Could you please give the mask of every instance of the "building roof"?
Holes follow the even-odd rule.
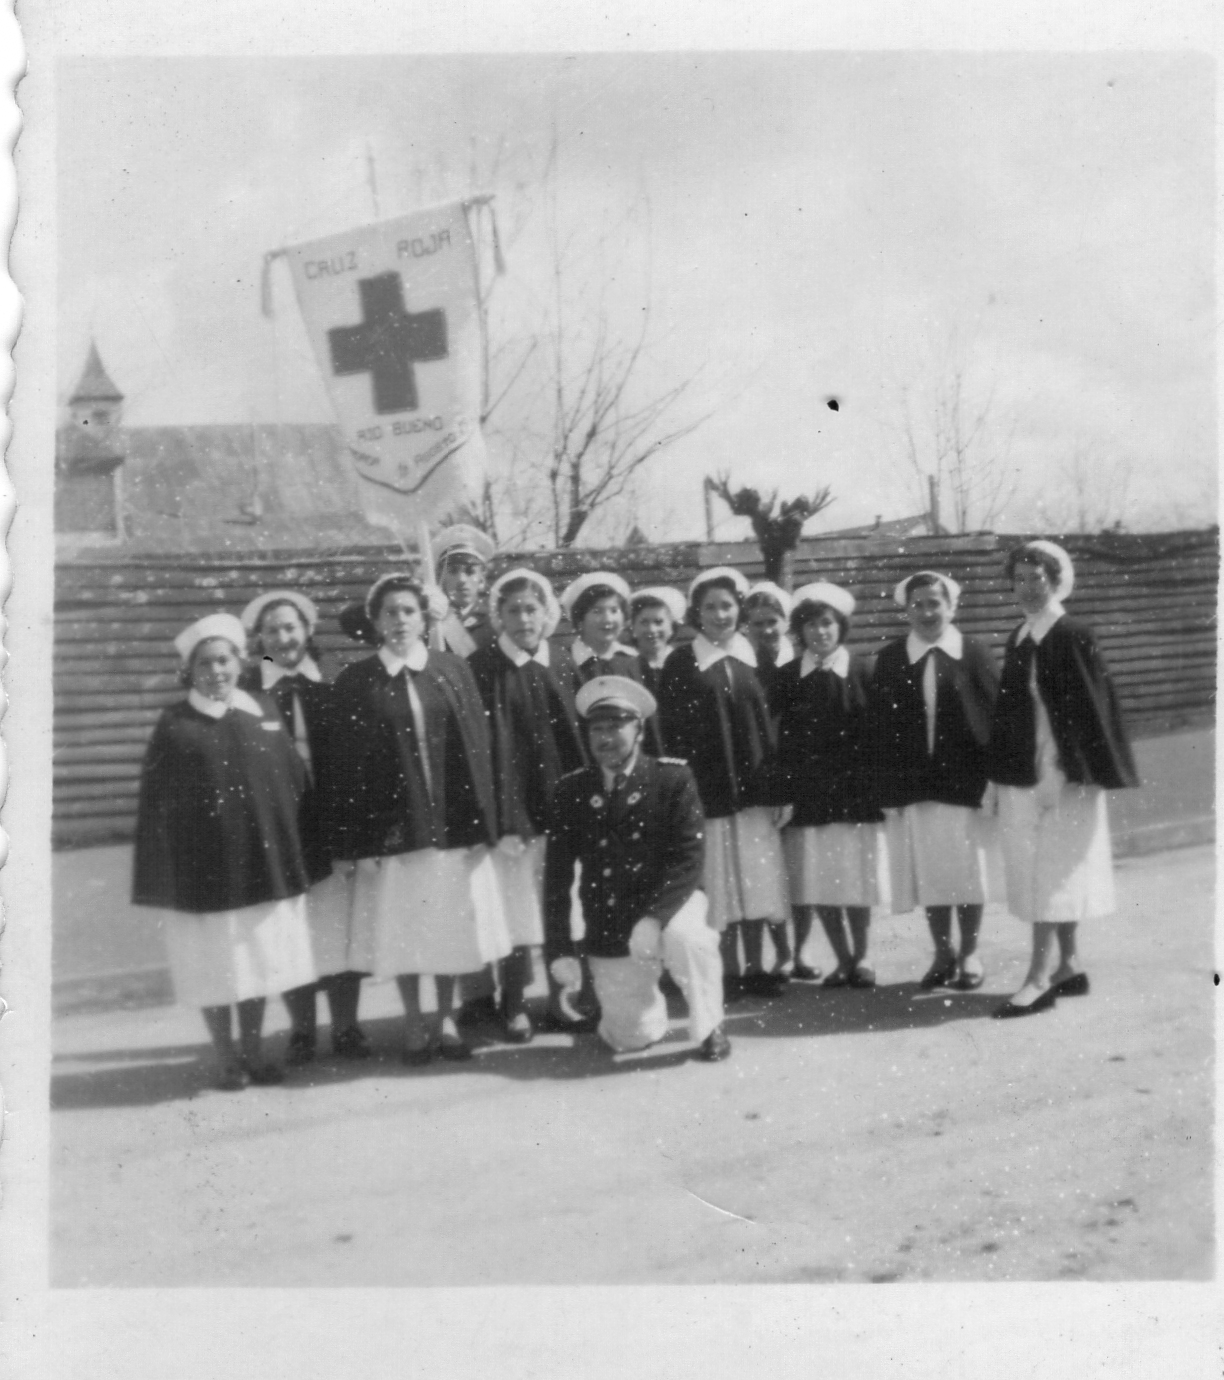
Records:
[[[74,392],[69,400],[70,404],[92,401],[122,401],[124,396],[118,389],[107,373],[102,363],[95,342],[91,341],[89,355],[83,372]]]

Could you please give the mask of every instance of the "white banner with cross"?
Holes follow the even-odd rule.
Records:
[[[487,462],[480,422],[483,384],[483,346],[476,258],[464,202],[457,202],[285,249],[297,298],[356,472],[364,510],[369,520],[412,534],[424,523],[436,524],[478,503]]]

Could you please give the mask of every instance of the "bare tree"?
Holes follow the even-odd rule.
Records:
[[[905,464],[914,480],[918,508],[929,511],[933,527],[962,532],[992,528],[1015,493],[1018,478],[1011,458],[1014,424],[1000,414],[993,377],[984,379],[955,331],[950,333],[942,349],[932,353],[905,382],[893,384],[895,422],[890,427],[899,435]]]
[[[1043,496],[1039,504],[1044,524],[1057,531],[1087,533],[1120,529],[1128,513],[1129,492],[1134,478],[1133,458],[1126,454],[1106,460],[1097,441],[1081,438],[1077,439],[1058,463],[1056,481],[1051,491]]]
[[[834,502],[830,487],[826,486],[809,495],[783,501],[779,506],[777,490],[766,496],[751,487],[731,488],[729,473],[705,481],[709,488],[727,504],[733,514],[749,518],[762,553],[766,578],[788,591],[792,590],[794,556],[806,521]]]

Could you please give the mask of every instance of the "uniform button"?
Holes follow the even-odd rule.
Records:
[[[607,847],[607,839],[602,837],[599,841],[599,847]]]

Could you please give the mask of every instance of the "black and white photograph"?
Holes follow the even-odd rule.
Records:
[[[1158,23],[1008,42],[1006,26],[868,41],[853,20],[824,41],[789,13],[776,22],[591,19],[588,38],[560,18],[378,29],[377,6],[305,10],[300,42],[264,7],[111,32],[92,7],[27,28],[11,275],[21,296],[11,428],[3,968],[4,1214],[22,1234],[33,1299],[10,1258],[14,1375],[502,1375],[1039,1374],[1217,1373],[1215,735],[1218,569],[1217,65],[1197,9],[1178,43]]]

